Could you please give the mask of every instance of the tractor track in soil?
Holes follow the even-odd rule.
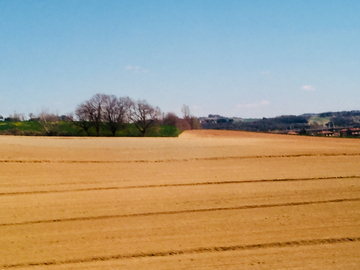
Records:
[[[79,192],[95,191],[110,190],[138,189],[149,188],[158,188],[177,187],[196,186],[219,185],[242,184],[256,183],[279,182],[286,182],[309,181],[316,181],[336,179],[360,179],[360,175],[354,175],[350,176],[340,176],[320,177],[298,178],[287,178],[265,179],[248,180],[230,181],[210,181],[206,182],[186,183],[163,184],[153,185],[142,185],[110,187],[101,187],[85,188],[73,189],[51,190],[37,190],[31,191],[9,192],[4,192],[0,193],[0,196],[32,195],[39,194],[56,193]],[[87,184],[94,184],[92,181]]]
[[[246,205],[231,207],[206,208],[200,209],[190,209],[173,211],[169,211],[149,212],[129,214],[109,215],[97,216],[79,217],[59,219],[39,220],[19,222],[17,223],[0,223],[0,227],[16,226],[37,224],[65,222],[82,221],[109,219],[150,216],[169,215],[179,214],[196,213],[204,212],[223,211],[244,210],[249,209],[268,208],[279,207],[288,207],[295,206],[310,205],[332,203],[355,202],[360,201],[360,198],[341,198],[343,199],[321,200],[314,201],[292,202],[286,203],[266,204]]]
[[[323,153],[319,154],[303,153],[304,154],[280,155],[266,155],[244,156],[213,157],[186,158],[180,159],[168,159],[148,160],[144,159],[134,160],[20,160],[22,159],[14,160],[10,159],[4,160],[0,160],[0,163],[41,164],[43,163],[48,164],[105,164],[117,164],[140,163],[157,163],[180,162],[208,161],[229,160],[256,159],[281,158],[289,158],[312,157],[343,157],[360,156],[360,153]]]
[[[276,248],[307,246],[317,245],[334,244],[353,242],[360,242],[360,237],[344,237],[342,238],[326,238],[303,240],[279,242],[261,243],[255,244],[241,245],[223,246],[203,247],[181,250],[160,251],[143,253],[123,254],[99,256],[84,258],[56,261],[30,262],[26,263],[10,264],[3,265],[3,268],[15,268],[58,265],[69,264],[76,264],[100,261],[106,261],[126,259],[134,258],[155,257],[177,256],[189,254],[210,253],[216,252],[237,251],[253,250],[257,249]]]

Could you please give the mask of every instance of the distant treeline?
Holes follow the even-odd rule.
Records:
[[[230,118],[211,114],[207,117],[197,118],[191,115],[189,107],[184,104],[181,110],[183,114],[182,119],[174,113],[162,113],[159,107],[153,106],[144,100],[133,100],[128,97],[118,97],[114,95],[97,94],[87,100],[79,104],[73,113],[60,116],[43,110],[38,116],[30,113],[28,118],[23,114],[15,113],[6,118],[0,117],[0,134],[25,135],[68,136],[178,136],[183,130],[204,128],[209,129],[239,130],[261,132],[281,132],[293,130],[300,131],[312,130],[335,127],[360,127],[360,111],[325,112],[320,114],[286,115],[272,118],[252,119],[243,119],[238,117]]]
[[[292,130],[298,130],[317,129],[323,127],[355,127],[360,126],[360,111],[344,111],[340,112],[327,112],[319,114],[306,114],[298,116],[292,115],[282,116],[271,118],[254,119],[248,120],[244,119],[240,120],[217,116],[216,120],[210,120],[215,115],[210,115],[206,120],[202,121],[202,127],[205,129],[215,129],[238,130],[261,132],[268,132]]]
[[[83,102],[78,105],[73,113],[59,116],[55,114],[44,111],[37,115],[29,114],[29,120],[22,114],[17,114],[11,115],[0,122],[0,134],[19,135],[35,135],[58,136],[177,136],[184,130],[202,128],[196,117],[192,116],[188,106],[183,105],[182,110],[183,114],[183,118],[179,118],[175,113],[162,113],[159,107],[152,106],[147,101],[143,100],[135,101],[128,97],[118,97],[114,95],[98,94]]]
[[[358,110],[352,110],[354,111],[349,111],[331,112],[326,112],[318,114],[320,118],[321,117],[347,117],[360,116],[360,111]]]
[[[343,111],[341,112],[331,112],[323,113],[318,116],[323,117],[331,117],[329,123],[329,124],[333,124],[335,126],[358,126],[360,121],[360,111]]]
[[[216,129],[237,130],[252,131],[261,132],[265,132],[277,130],[298,129],[309,128],[308,120],[304,117],[300,116],[281,116],[274,118],[265,118],[249,121],[238,121],[236,122],[232,121],[226,122],[220,119],[221,123],[203,123],[202,126],[205,129]]]

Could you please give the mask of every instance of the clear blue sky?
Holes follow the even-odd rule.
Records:
[[[89,98],[96,93],[114,94],[118,96],[128,96],[134,99],[146,99],[150,104],[158,106],[165,112],[173,111],[181,116],[181,105],[187,104],[194,116],[205,116],[209,114],[244,117],[271,117],[276,115],[360,109],[360,0],[161,0],[0,0],[0,114],[6,116],[13,113],[39,113],[43,108],[61,114],[74,111],[77,104]]]

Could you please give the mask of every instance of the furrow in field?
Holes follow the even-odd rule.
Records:
[[[0,196],[28,195],[35,194],[59,193],[74,192],[109,190],[137,189],[148,188],[176,187],[195,186],[217,185],[240,184],[256,183],[279,182],[285,182],[308,181],[316,181],[336,179],[353,179],[360,178],[360,175],[353,175],[351,176],[340,176],[322,177],[300,178],[290,178],[268,179],[247,180],[231,181],[210,181],[206,182],[184,183],[165,184],[153,185],[141,185],[129,186],[107,187],[101,187],[87,188],[75,189],[53,190],[44,190],[17,192],[6,192],[0,193]]]
[[[106,256],[92,257],[77,259],[58,261],[31,262],[25,263],[3,265],[3,268],[14,268],[57,265],[66,264],[89,263],[87,262],[105,261],[126,259],[133,258],[156,257],[161,257],[200,253],[206,253],[219,252],[248,250],[272,248],[280,248],[304,246],[331,244],[337,244],[360,241],[360,237],[344,237],[340,238],[325,238],[293,241],[277,242],[263,243],[244,245],[203,247],[181,250],[175,250],[151,252],[144,253],[124,254],[112,255]]]
[[[94,216],[67,218],[62,219],[40,220],[29,221],[14,223],[0,223],[0,227],[35,224],[64,222],[96,220],[107,219],[126,218],[130,217],[151,216],[166,215],[179,214],[194,213],[205,212],[222,211],[241,210],[262,208],[285,207],[293,206],[310,205],[330,203],[336,203],[349,202],[360,201],[360,198],[343,198],[341,199],[323,200],[311,201],[295,202],[285,203],[267,204],[247,205],[231,207],[206,208],[200,209],[192,209],[171,211],[148,212],[131,214],[115,215]]]
[[[132,163],[159,163],[178,162],[201,161],[207,161],[230,160],[250,159],[277,158],[286,158],[309,157],[330,157],[353,156],[360,156],[360,153],[328,153],[312,154],[302,153],[304,154],[282,155],[268,155],[246,156],[238,156],[212,157],[175,159],[170,159],[148,160],[144,159],[140,160],[11,160],[13,159],[5,160],[0,160],[0,163],[36,163],[34,164],[43,163],[54,163],[77,164],[109,164]]]

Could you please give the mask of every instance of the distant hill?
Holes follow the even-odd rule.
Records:
[[[300,132],[306,130],[317,130],[322,129],[337,128],[360,127],[360,110],[352,110],[354,111],[326,112],[317,114],[315,113],[308,113],[296,116],[297,115],[284,115],[272,118],[252,119],[246,119],[235,117],[226,117],[218,115],[210,115],[207,117],[200,117],[199,120],[204,129],[214,129],[237,130],[265,132],[275,132],[284,133],[290,131]]]

